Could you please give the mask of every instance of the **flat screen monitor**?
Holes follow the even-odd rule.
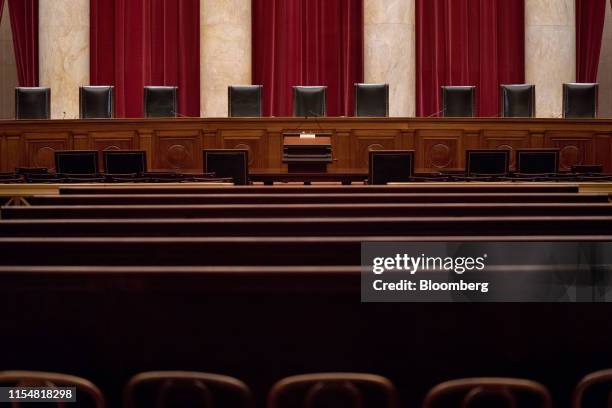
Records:
[[[248,150],[244,149],[208,149],[203,151],[204,173],[214,173],[216,178],[232,178],[235,185],[244,185],[248,184]]]
[[[369,151],[369,175],[368,179],[370,184],[386,184],[392,182],[406,182],[410,180],[414,172],[414,151],[404,150],[390,150],[386,151]]]
[[[468,175],[506,175],[509,170],[509,150],[466,150],[466,171]]]
[[[76,174],[81,175],[98,174],[98,158],[97,151],[81,150],[75,150],[73,151],[55,151],[55,161],[56,173],[63,174]]]
[[[559,154],[559,149],[520,149],[516,151],[516,169],[518,173],[525,174],[554,174],[558,172]]]
[[[103,152],[104,167],[107,174],[144,174],[147,170],[146,152],[142,150],[111,150]]]

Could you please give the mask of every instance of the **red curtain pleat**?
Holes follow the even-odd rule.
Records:
[[[178,114],[197,117],[200,113],[199,0],[90,0],[91,46],[90,80],[92,85],[115,85],[115,109],[117,117],[141,117],[143,113],[143,87],[147,85],[157,85],[178,86]]]
[[[417,116],[435,116],[440,114],[440,87],[448,85],[477,85],[477,111],[480,116],[499,116],[499,84],[524,83],[525,70],[524,57],[524,0],[416,0],[416,108]]]
[[[576,0],[575,6],[576,8],[576,82],[596,82],[604,27],[606,0]]]
[[[8,0],[12,34],[17,69],[18,81],[20,86],[38,86],[39,77],[38,44],[38,0]]]
[[[264,85],[263,105],[264,116],[292,116],[292,85],[327,85],[327,112],[328,116],[353,115],[354,83],[363,81],[363,0],[253,0],[252,7],[253,83]]]
[[[4,0],[0,0],[0,23],[2,18],[4,7]]]

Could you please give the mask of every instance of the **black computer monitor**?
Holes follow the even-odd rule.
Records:
[[[143,150],[109,150],[103,152],[104,169],[107,174],[144,174],[147,170],[146,152]]]
[[[506,175],[509,170],[509,150],[466,150],[466,171],[468,175]]]
[[[97,151],[83,150],[74,150],[72,151],[55,151],[55,163],[56,173],[63,174],[77,174],[81,175],[98,174],[98,158]]]
[[[518,149],[516,152],[516,169],[517,173],[526,174],[554,174],[558,172],[559,156],[559,149]]]
[[[392,182],[406,182],[410,180],[414,172],[414,151],[406,150],[379,150],[379,151],[369,151],[369,174],[368,176],[369,184],[386,184]]]
[[[204,173],[214,173],[217,178],[232,178],[235,185],[244,185],[248,184],[248,150],[244,149],[207,149],[203,151]]]

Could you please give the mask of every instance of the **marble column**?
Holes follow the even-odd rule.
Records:
[[[610,2],[606,1],[606,9],[602,45],[598,70],[597,82],[599,82],[599,93],[598,116],[604,118],[612,118],[612,10]]]
[[[78,93],[78,86],[89,84],[89,38],[90,34],[89,15],[89,0],[40,0],[39,5],[39,80],[40,86],[51,87],[51,118],[79,118]]]
[[[201,0],[200,7],[200,61],[201,115],[205,117],[227,117],[227,85],[251,84],[251,0]]]
[[[575,81],[575,0],[525,0],[525,54],[526,82],[536,84],[536,116],[541,117],[562,117],[562,83]]]
[[[415,110],[415,0],[364,0],[364,80],[371,83],[380,82],[389,82],[389,110],[390,116],[415,116]]]

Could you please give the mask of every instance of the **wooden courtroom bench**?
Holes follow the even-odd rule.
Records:
[[[440,378],[458,378],[480,373],[511,373],[515,376],[535,378],[555,390],[559,401],[567,400],[573,385],[585,373],[602,367],[602,361],[612,361],[612,351],[607,340],[612,337],[608,305],[565,303],[543,304],[517,303],[476,304],[406,303],[360,303],[359,280],[353,268],[324,266],[314,268],[296,267],[265,268],[93,267],[0,267],[0,308],[2,316],[3,365],[8,368],[33,368],[46,371],[57,371],[59,366],[70,373],[88,378],[107,392],[118,392],[133,374],[144,370],[183,369],[223,373],[241,378],[262,399],[275,381],[290,374],[329,371],[371,372],[389,377],[398,386],[403,401],[417,402]],[[563,368],[547,363],[564,355]]]
[[[495,241],[612,241],[609,227],[599,234],[587,231],[583,234],[560,234],[495,235],[479,236],[458,232],[453,236],[354,236],[348,237],[332,236],[234,237],[61,237],[0,237],[1,258],[0,265],[65,265],[68,259],[71,265],[110,265],[137,266],[190,265],[210,266],[231,265],[235,266],[280,265],[310,266],[315,265],[358,265],[360,261],[361,245],[362,241],[383,242],[392,241],[397,242],[458,241],[462,242]]]
[[[357,218],[343,217],[259,218],[204,218],[130,219],[99,219],[81,220],[77,219],[7,220],[0,221],[0,236],[94,237],[98,236],[107,237],[240,237],[273,236],[395,236],[485,235],[575,235],[606,234],[612,230],[612,215],[602,216],[515,216],[433,217],[363,217]]]
[[[58,205],[36,206],[13,206],[3,207],[0,211],[0,219],[81,219],[112,218],[209,218],[224,217],[253,218],[288,217],[384,217],[479,216],[515,216],[612,215],[612,204],[607,203],[469,203],[404,204],[378,204],[238,204],[216,205]]]
[[[31,205],[100,205],[191,204],[276,204],[349,203],[353,204],[362,203],[524,203],[533,202],[556,203],[609,203],[609,196],[605,193],[489,193],[428,193],[384,193],[378,194],[358,193],[356,194],[167,194],[163,195],[153,194],[68,195],[52,196],[35,196],[27,197],[26,201]]]
[[[195,186],[169,185],[159,186],[148,184],[109,185],[99,186],[63,186],[59,188],[59,193],[63,195],[72,194],[80,195],[87,194],[225,194],[262,194],[266,193],[281,194],[295,193],[300,194],[326,194],[385,193],[577,193],[579,189],[578,185],[562,184],[529,183],[463,183],[459,184],[439,183],[417,184],[413,183],[409,185],[328,186],[279,185],[275,186]]]

